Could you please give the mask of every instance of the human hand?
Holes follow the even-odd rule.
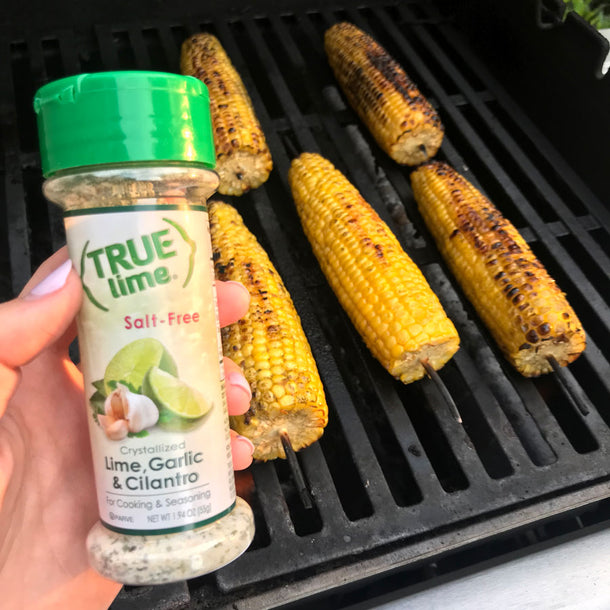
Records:
[[[0,305],[0,587],[3,609],[63,608],[86,609],[107,608],[122,586],[102,577],[89,567],[85,544],[87,533],[98,518],[97,504],[88,434],[82,376],[68,356],[68,348],[76,333],[75,317],[82,299],[81,284],[64,248],[42,264],[18,298]],[[219,283],[217,289],[221,325],[227,325],[245,315],[249,300],[247,289],[235,282]],[[226,358],[225,365],[227,399],[231,415],[243,413],[249,408],[250,390],[237,365]],[[250,441],[231,433],[235,468],[246,468],[251,462],[252,448]]]

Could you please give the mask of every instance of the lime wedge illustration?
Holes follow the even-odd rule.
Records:
[[[153,367],[148,372],[144,379],[142,387],[142,392],[153,400],[159,409],[159,418],[158,425],[166,430],[177,431],[190,429],[198,425],[201,419],[211,408],[212,404],[198,391],[172,375],[162,370],[158,367]]]
[[[104,376],[104,386],[107,395],[116,387],[116,383],[121,383],[134,392],[139,392],[146,374],[152,367],[156,367],[172,375],[177,375],[176,363],[160,341],[152,338],[142,338],[134,341],[126,345],[118,351],[108,364]]]

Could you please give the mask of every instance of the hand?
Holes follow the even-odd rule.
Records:
[[[82,375],[69,358],[68,348],[76,333],[75,317],[82,299],[82,287],[64,248],[43,263],[18,298],[0,305],[0,587],[3,609],[63,608],[86,609],[107,608],[122,586],[102,577],[89,567],[85,545],[86,534],[98,518],[97,505],[87,427]],[[249,300],[247,289],[235,282],[219,283],[217,287],[221,324],[226,325],[245,315]],[[237,365],[225,359],[227,398],[231,414],[243,414],[249,407],[250,390]],[[245,469],[251,462],[252,444],[233,433],[234,466]]]

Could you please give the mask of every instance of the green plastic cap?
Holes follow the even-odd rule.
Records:
[[[209,168],[215,168],[215,153],[207,87],[194,77],[158,72],[121,71],[77,75],[52,82],[39,89],[34,98],[34,108],[37,115],[43,176],[48,177],[62,170],[103,164],[127,162],[187,162],[191,164],[202,164]]]

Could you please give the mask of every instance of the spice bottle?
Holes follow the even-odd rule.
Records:
[[[105,577],[127,584],[155,584],[191,578],[214,570],[238,557],[249,546],[255,532],[250,506],[235,494],[206,202],[218,185],[207,88],[195,78],[163,73],[130,71],[79,75],[49,83],[36,93],[34,104],[38,122],[45,197],[63,207],[68,249],[83,283],[84,299],[78,318],[79,344],[100,517],[87,538],[90,564]]]

